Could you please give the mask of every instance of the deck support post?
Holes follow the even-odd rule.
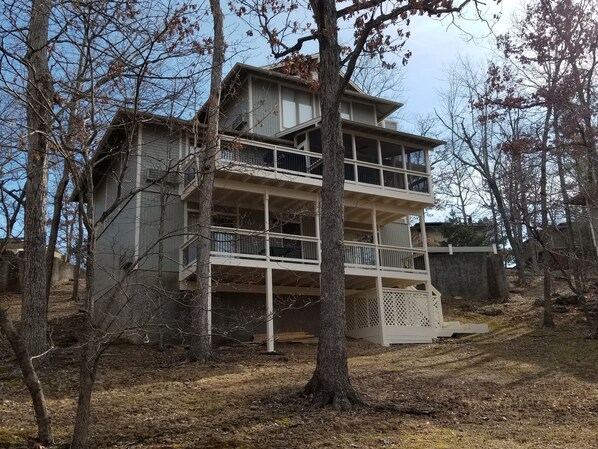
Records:
[[[432,293],[432,287],[427,240],[427,235],[425,227],[425,220],[423,211],[419,216],[420,224],[420,230],[422,242],[422,246],[424,250],[424,257],[428,280],[426,282],[427,302],[429,314],[430,325],[434,333],[433,338],[437,338],[438,330],[436,327],[436,311],[435,311]],[[440,303],[438,307],[442,307]]]
[[[267,190],[264,194],[264,218],[265,252],[266,260],[270,260],[270,253],[269,234],[270,230],[269,221],[269,194]]]
[[[266,325],[267,337],[266,341],[267,345],[267,352],[274,352],[274,334],[273,317],[274,313],[273,302],[272,270],[271,268],[266,268],[266,277],[265,281],[266,285],[266,318],[267,320]]]
[[[379,311],[380,327],[380,343],[384,346],[390,346],[386,338],[385,327],[385,315],[383,295],[383,287],[382,278],[379,271],[381,263],[380,258],[378,231],[375,202],[372,207],[371,217],[372,223],[373,240],[375,255],[375,261],[377,273],[376,280],[376,293]]]
[[[380,343],[384,346],[389,346],[389,343],[387,339],[385,330],[386,326],[384,303],[384,296],[382,278],[379,274],[376,278],[376,292],[379,310],[380,328]]]
[[[375,202],[372,207],[371,216],[372,223],[373,241],[375,253],[375,259],[376,269],[379,270],[380,266],[380,260],[378,234],[378,230],[376,212],[376,207]]]

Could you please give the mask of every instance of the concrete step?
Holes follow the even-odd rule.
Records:
[[[489,332],[489,327],[485,324],[460,324],[456,325],[445,325],[440,329],[437,330],[438,337],[451,337],[455,334],[470,334],[485,333]]]
[[[292,342],[317,343],[317,337],[311,333],[303,332],[283,332],[279,333],[274,333],[274,340],[277,342]],[[267,338],[266,334],[254,334],[254,342],[265,342]]]

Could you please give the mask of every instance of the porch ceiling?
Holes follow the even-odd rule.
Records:
[[[384,225],[409,215],[416,215],[420,213],[421,209],[410,201],[394,198],[376,197],[375,199],[370,195],[363,195],[347,192],[345,196],[345,221],[372,224],[372,210],[375,204],[376,210],[376,218],[378,225]],[[216,187],[214,191],[215,204],[222,206],[237,206],[248,209],[264,210],[264,194],[248,191]],[[269,199],[269,210],[274,211],[292,212],[298,215],[313,216],[315,204],[313,200],[307,200],[270,194]],[[198,202],[196,198],[188,198],[189,201]]]
[[[212,266],[213,287],[215,291],[243,291],[254,289],[261,292],[260,287],[265,288],[265,270],[258,268],[219,266]],[[272,284],[275,290],[279,288],[286,288],[300,295],[303,288],[307,293],[313,295],[320,286],[320,273],[313,273],[285,270],[272,269]],[[347,293],[375,289],[375,277],[346,275],[345,282]],[[383,288],[404,288],[421,282],[415,280],[382,278]]]

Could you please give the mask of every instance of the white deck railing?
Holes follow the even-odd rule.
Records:
[[[322,155],[289,147],[274,145],[242,139],[235,140],[222,138],[222,147],[217,169],[248,173],[254,170],[258,170],[272,173],[283,179],[287,177],[300,177],[320,180],[322,176]],[[359,185],[432,196],[430,178],[430,174],[406,169],[349,159],[345,159],[345,182],[350,184]],[[192,160],[183,167],[184,178],[183,187],[183,193],[193,185],[197,186],[197,160]]]
[[[221,227],[211,227],[211,255],[231,259],[247,259],[281,261],[293,263],[312,264],[319,264],[319,243],[316,237],[300,235],[294,235],[271,232]],[[379,269],[417,273],[426,273],[425,256],[425,250],[419,249],[348,241],[344,243],[345,249],[345,263],[347,267],[372,270]],[[197,257],[195,241],[198,237],[194,237],[185,242],[181,247],[181,258],[183,269],[187,268],[195,262]]]

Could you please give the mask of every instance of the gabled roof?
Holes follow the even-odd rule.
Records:
[[[137,124],[152,124],[165,126],[172,125],[183,128],[192,126],[191,121],[145,112],[136,112],[132,109],[124,108],[120,108],[111,121],[96,148],[91,161],[93,168],[93,179],[94,185],[97,185],[104,175],[109,166],[112,164],[113,159],[119,152],[121,148],[119,144],[127,131],[136,132],[130,128]],[[80,191],[76,186],[71,196],[70,201],[77,201]],[[81,190],[86,191],[86,185],[81,185]]]
[[[290,75],[266,68],[253,66],[237,62],[225,77],[222,85],[223,93],[222,97],[225,98],[226,94],[232,91],[250,74],[266,78],[274,79],[294,84],[303,87],[311,88],[311,82],[300,78],[296,76]],[[401,103],[372,96],[364,93],[360,90],[346,89],[344,94],[350,99],[375,105],[378,121],[383,120],[402,106],[404,104]],[[207,106],[205,103],[198,112],[200,119],[203,123],[202,116],[204,118]]]
[[[365,91],[363,91],[353,80],[349,80],[347,88],[356,92],[367,95]],[[284,62],[280,61],[275,63],[263,66],[260,67],[267,70],[272,70],[279,71],[275,69],[283,68]],[[309,55],[309,57],[318,61],[319,61],[319,53],[314,53],[316,54]],[[344,76],[344,73],[340,74]]]

